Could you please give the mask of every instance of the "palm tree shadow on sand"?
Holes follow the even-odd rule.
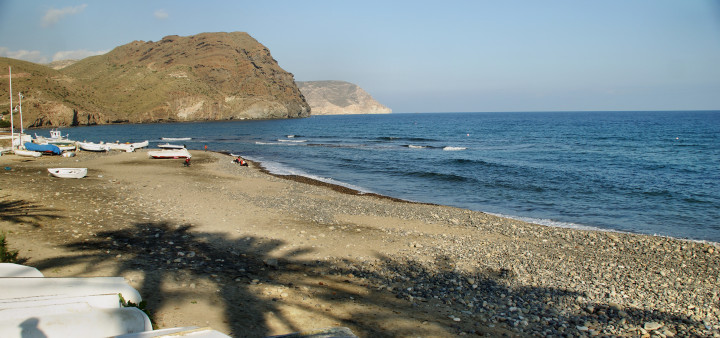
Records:
[[[568,312],[558,304],[581,296],[573,291],[525,286],[512,288],[507,281],[513,278],[512,270],[482,271],[471,274],[452,269],[452,257],[440,257],[430,264],[378,255],[377,263],[368,265],[346,260],[316,261],[297,259],[299,255],[309,252],[312,248],[302,248],[278,257],[272,254],[287,243],[281,241],[254,237],[231,239],[226,234],[191,231],[192,225],[160,222],[155,223],[137,223],[126,229],[98,233],[94,239],[66,244],[68,248],[82,254],[39,261],[35,266],[41,270],[81,264],[88,267],[85,273],[92,274],[93,268],[108,260],[118,260],[116,275],[140,271],[144,276],[138,290],[146,301],[151,317],[165,306],[187,307],[190,312],[192,304],[177,304],[177,299],[200,297],[212,305],[223,308],[230,335],[260,337],[276,333],[268,326],[268,315],[283,323],[288,332],[312,329],[297,324],[297,320],[285,310],[289,305],[307,315],[330,319],[334,326],[347,326],[360,336],[396,336],[470,333],[496,335],[524,335],[528,333],[515,331],[536,316],[549,328],[565,323],[567,328],[560,331],[549,330],[544,334],[578,333],[577,328],[589,322],[607,325],[621,314],[603,304],[586,304],[597,309],[596,315],[582,311]],[[642,326],[642,321],[653,320],[665,323],[701,324],[686,318],[659,311],[629,310],[624,315],[627,323]],[[270,296],[258,294],[255,284],[297,291],[303,295],[293,300],[284,299],[281,295]],[[194,295],[198,291],[191,286],[211,282],[217,289],[214,295]],[[338,313],[331,306],[343,302],[351,302],[355,305],[350,313]],[[182,288],[167,288],[169,278],[183,284]],[[188,323],[183,325],[205,326],[205,323]],[[440,294],[450,295],[444,298],[434,298]],[[423,325],[402,325],[416,322]]]
[[[34,227],[41,227],[40,222],[45,219],[60,217],[53,213],[54,209],[44,207],[40,205],[24,200],[12,200],[7,198],[7,196],[0,200],[0,221],[4,221],[17,224],[22,223],[26,223],[30,224]]]

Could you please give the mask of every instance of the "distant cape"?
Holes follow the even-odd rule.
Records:
[[[340,81],[297,81],[297,86],[310,106],[312,115],[335,115],[358,114],[390,114],[392,110],[376,101],[371,95],[357,85],[348,82]]]

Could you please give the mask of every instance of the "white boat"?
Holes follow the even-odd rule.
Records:
[[[13,151],[15,155],[27,157],[37,157],[35,158],[42,156],[42,153],[36,151],[32,151],[20,149],[14,149]]]
[[[65,178],[84,178],[87,174],[87,168],[48,168],[48,172],[52,175],[56,177]]]
[[[67,145],[55,144],[60,150],[64,152],[67,151],[73,151],[77,150],[77,145],[73,144],[74,145]]]
[[[106,143],[107,147],[108,145],[109,150],[119,150],[128,152],[132,152],[136,149],[138,149],[146,147],[149,145],[149,141],[145,140],[147,141],[131,143]]]
[[[128,152],[133,152],[135,148],[132,144],[128,143],[105,143],[108,148],[108,150],[118,150]]]
[[[170,141],[183,141],[190,140],[193,138],[189,137],[176,138],[170,137],[162,137],[161,140]]]
[[[158,147],[158,148],[165,149],[183,149],[186,147],[183,145],[179,145],[167,143],[163,144],[159,144]]]
[[[35,138],[32,143],[41,144],[52,144],[57,146],[63,151],[74,150],[76,147],[76,141],[67,138],[68,135],[63,136],[60,131],[56,129],[52,129],[50,132],[50,137],[48,138],[35,134]]]
[[[0,263],[0,278],[17,277],[44,277],[44,275],[36,268],[13,263]]]
[[[150,141],[146,140],[142,142],[139,142],[131,143],[135,149],[138,149],[148,147]]]
[[[50,137],[47,141],[54,142],[74,142],[76,141],[69,140],[68,137],[70,135],[66,134],[64,137],[62,134],[58,129],[54,129],[50,130]],[[36,133],[36,138],[39,137]]]
[[[62,151],[73,151],[77,149],[77,144],[76,146],[75,142],[70,143],[62,142],[52,143],[54,142],[45,141],[48,139],[41,138],[39,139],[37,138],[33,140],[33,143],[41,145],[46,145],[51,144],[56,146]]]
[[[79,148],[86,151],[105,152],[109,150],[107,144],[103,143],[83,142],[79,142],[78,140],[77,144]]]
[[[0,337],[24,337],[28,336],[47,337],[107,337],[152,330],[152,325],[148,317],[136,307],[121,307],[120,298],[138,305],[142,298],[138,291],[129,285],[123,277],[55,278],[45,278],[41,276],[25,277],[0,278],[0,289],[13,291],[0,293]],[[30,328],[26,325],[32,321]]]
[[[187,149],[183,148],[181,149],[168,149],[156,151],[149,151],[148,154],[149,157],[157,159],[182,158],[190,158],[191,155]]]

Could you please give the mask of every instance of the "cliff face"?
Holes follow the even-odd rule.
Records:
[[[107,54],[86,58],[58,70],[47,68],[40,71],[35,66],[29,67],[30,77],[43,80],[32,83],[23,105],[25,111],[26,103],[34,106],[23,119],[31,126],[58,126],[115,123],[144,123],[178,121],[297,118],[310,116],[310,108],[294,82],[293,75],[283,70],[272,57],[269,50],[245,32],[205,33],[187,37],[169,36],[157,42],[136,41],[116,48]],[[16,92],[16,79],[13,75],[13,87]],[[14,62],[21,67],[26,63]]]
[[[355,114],[390,114],[392,110],[384,106],[372,98],[366,91],[354,84],[341,81],[309,81],[307,82],[297,82],[297,85],[312,109],[312,115],[332,115]]]

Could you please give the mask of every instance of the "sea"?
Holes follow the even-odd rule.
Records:
[[[242,120],[206,122],[86,126],[61,129],[73,140],[125,142],[149,140],[151,148],[167,138],[185,138],[171,143],[184,144],[190,149],[204,149],[241,155],[280,175],[299,175],[369,193],[374,193],[412,201],[445,205],[485,212],[548,226],[628,232],[720,243],[720,111],[617,111],[611,112],[535,112],[435,113],[317,116],[300,119],[274,120]],[[43,130],[33,130],[38,134],[47,136]]]

